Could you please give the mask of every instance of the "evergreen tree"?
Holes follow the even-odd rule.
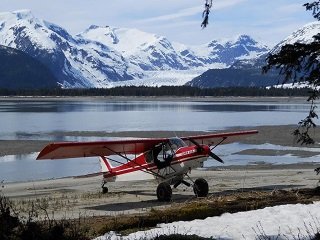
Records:
[[[203,19],[202,24],[201,22],[201,27],[204,28],[208,25],[209,21],[209,16],[210,10],[212,6],[212,0],[206,0],[205,3],[205,10],[204,10],[202,15]]]
[[[311,90],[309,93],[308,101],[310,102],[310,110],[308,116],[304,119],[300,121],[297,128],[293,133],[297,137],[297,141],[303,144],[313,144],[314,142],[313,138],[309,135],[310,129],[316,127],[314,120],[318,118],[316,111],[315,111],[317,107],[315,101],[319,98],[320,94],[319,90],[320,84],[320,33],[318,33],[313,37],[314,41],[310,43],[297,43],[284,45],[279,52],[272,54],[267,57],[267,65],[263,68],[263,72],[267,72],[272,68],[280,69],[280,74],[284,75],[283,83],[289,82],[289,80],[295,83],[307,83]],[[303,5],[307,11],[312,11],[313,16],[320,22],[320,1],[318,0]]]

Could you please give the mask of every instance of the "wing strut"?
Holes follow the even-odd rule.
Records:
[[[145,173],[150,174],[154,176],[159,177],[164,179],[164,177],[150,170],[147,170],[142,169],[138,170],[141,171]],[[115,160],[109,157],[106,157],[107,159],[111,161],[119,164],[123,164],[122,162]],[[142,167],[144,168],[143,165]]]
[[[211,151],[224,142],[227,138],[228,137],[223,137],[223,139],[212,148],[210,148]]]
[[[140,164],[136,162],[133,160],[132,160],[120,153],[116,152],[109,148],[105,146],[103,147],[106,148],[110,151],[119,156],[127,160],[127,162],[129,162],[133,163],[138,166],[142,168],[144,168],[144,170],[140,169],[140,171],[150,174],[154,176],[156,176],[160,178],[164,179],[166,178],[157,173],[153,171],[146,168]],[[107,158],[117,163],[124,164],[120,162],[112,159],[111,158]]]

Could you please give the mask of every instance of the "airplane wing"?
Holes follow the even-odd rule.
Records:
[[[81,158],[79,157],[109,156],[119,154],[139,154],[147,151],[159,144],[168,141],[169,138],[142,138],[138,139],[116,140],[109,141],[87,142],[58,142],[47,145],[38,155],[37,160],[50,159]],[[223,143],[223,144],[232,142],[243,136],[258,133],[255,129],[250,131],[243,131],[200,135],[185,137],[180,138],[185,141],[189,141],[192,143],[196,142],[200,144],[216,145]]]
[[[184,137],[181,138],[182,140],[187,142],[188,141],[192,143],[196,142],[199,144],[214,145],[225,144],[237,141],[238,139],[248,135],[256,134],[259,132],[256,130],[250,130],[246,131],[240,131],[234,132],[218,133],[208,134],[192,136]]]
[[[83,157],[106,156],[118,154],[139,154],[146,151],[151,149],[158,144],[164,142],[168,140],[167,138],[148,138],[142,139],[117,140],[111,141],[87,142],[59,142],[50,144],[45,147],[38,155],[37,160],[48,159],[55,159],[76,158]]]

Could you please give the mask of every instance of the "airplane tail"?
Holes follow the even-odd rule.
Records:
[[[109,161],[104,157],[99,157],[100,161],[101,171],[103,173],[108,172],[112,172],[112,167]]]

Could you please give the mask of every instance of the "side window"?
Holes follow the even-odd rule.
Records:
[[[147,152],[145,156],[146,156],[146,162],[149,163],[153,162],[154,160],[153,150],[151,150]]]
[[[161,145],[154,149],[153,151],[154,161],[159,170],[166,167],[169,166],[173,158],[173,153],[169,143],[168,143]]]

